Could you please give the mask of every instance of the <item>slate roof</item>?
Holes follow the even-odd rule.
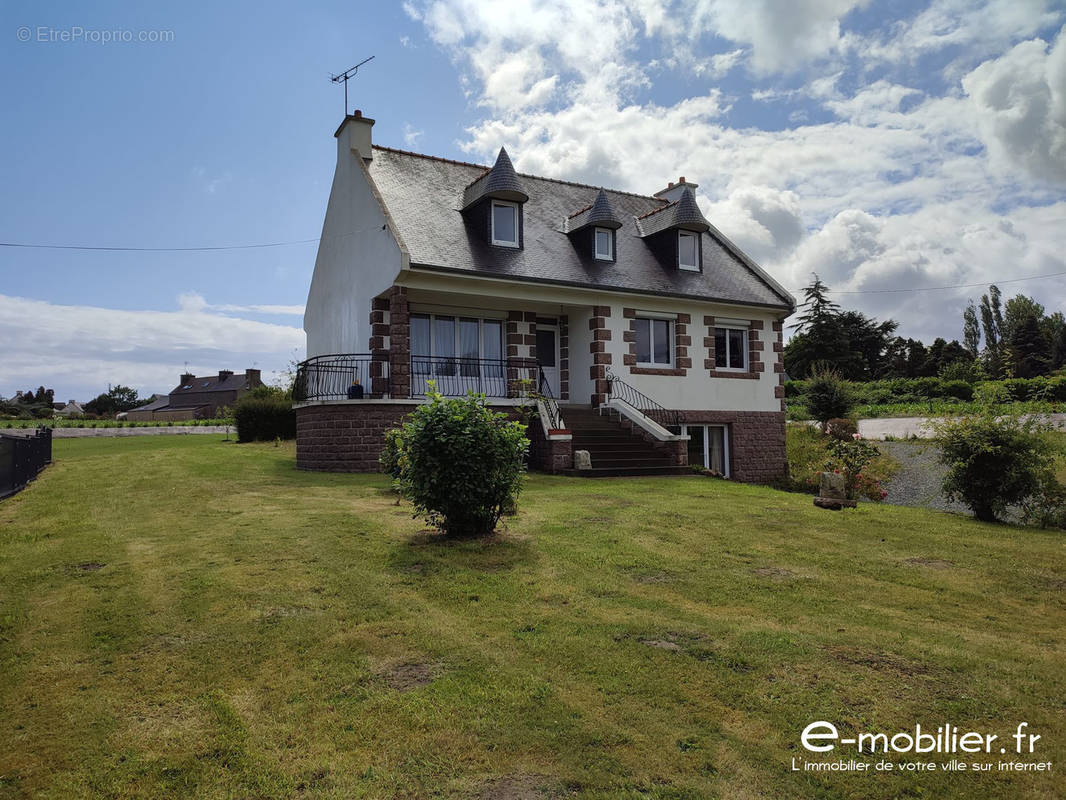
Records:
[[[703,234],[703,272],[686,272],[662,263],[640,237],[646,233],[636,219],[671,205],[658,198],[605,189],[604,195],[623,224],[616,234],[616,262],[596,261],[576,248],[566,232],[568,215],[595,203],[597,187],[516,173],[530,199],[524,205],[523,250],[490,246],[482,232],[464,220],[465,189],[487,174],[485,167],[375,145],[368,169],[409,253],[412,267],[481,275],[506,279],[599,288],[603,290],[667,295],[792,310],[796,301],[712,226]]]
[[[464,190],[464,209],[469,207],[483,198],[492,197],[525,203],[529,198],[516,173],[505,148],[501,147],[496,162],[492,168],[466,186]]]
[[[185,394],[197,394],[209,392],[238,391],[249,387],[246,373],[235,373],[221,378],[217,376],[193,377],[191,381],[177,386],[170,393],[171,398]]]
[[[686,188],[678,200],[637,218],[637,227],[644,238],[668,229],[677,228],[699,232],[708,232],[711,226],[700,210],[691,191]]]
[[[169,397],[166,395],[154,394],[152,400],[145,404],[130,410],[133,411],[156,411],[169,405]]]
[[[567,221],[566,228],[568,233],[572,233],[592,225],[617,229],[622,227],[623,221],[614,210],[604,189],[601,188],[593,203],[570,216]]]

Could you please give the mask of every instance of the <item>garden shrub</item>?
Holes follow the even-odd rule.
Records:
[[[416,408],[397,433],[397,484],[402,495],[413,503],[416,513],[423,516],[430,524],[449,535],[484,535],[492,532],[502,515],[513,509],[521,488],[529,442],[525,435],[525,426],[487,408],[484,395],[469,395],[464,398],[445,398],[431,388],[428,394],[429,402]]]
[[[842,418],[835,418],[827,421],[826,426],[826,433],[835,439],[844,440],[851,440],[858,432],[858,426],[856,421],[852,419]]]
[[[807,385],[807,381],[801,380],[789,380],[784,383],[785,398],[794,398],[802,396],[805,393]]]
[[[1057,402],[1066,402],[1066,376],[1058,376],[1048,379],[1048,399]]]
[[[390,475],[395,482],[400,476],[403,441],[402,430],[397,428],[386,431],[385,438],[385,445],[379,457],[379,463],[384,473]]]
[[[856,500],[860,495],[880,503],[888,494],[882,487],[880,481],[869,473],[864,471],[872,461],[880,455],[878,448],[856,434],[850,440],[836,439],[829,444],[825,469],[839,473],[843,476],[847,499]]]
[[[1053,470],[1057,448],[1046,434],[1049,428],[1046,423],[1016,414],[998,415],[990,409],[984,413],[955,420],[947,420],[936,426],[937,442],[940,447],[940,461],[948,467],[942,489],[949,500],[962,502],[982,521],[997,521],[1008,507],[1026,502],[1055,483]]]
[[[971,384],[963,380],[944,380],[942,383],[942,397],[948,397],[955,398],[960,400],[969,401],[973,399],[974,389]]]
[[[290,400],[280,396],[256,395],[250,392],[238,401],[234,409],[234,423],[237,428],[237,442],[272,441],[278,438],[291,439],[296,437],[296,416]]]
[[[854,397],[848,383],[841,379],[837,373],[827,370],[816,373],[807,383],[807,389],[804,399],[804,404],[812,418],[823,424],[824,429],[827,422],[831,419],[848,417],[854,403]]]

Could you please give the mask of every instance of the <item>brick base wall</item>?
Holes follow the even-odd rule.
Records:
[[[753,483],[766,483],[781,477],[787,472],[787,459],[785,445],[785,414],[780,412],[766,412],[685,410],[680,412],[684,424],[709,424],[726,425],[728,429],[730,466],[731,477],[739,481]]]
[[[296,409],[297,431],[297,469],[340,472],[380,472],[379,456],[385,446],[385,431],[395,427],[415,408],[416,404],[341,402],[332,404],[307,406]],[[539,421],[534,420],[527,434],[531,440],[530,465],[551,472],[572,468],[573,462],[571,441],[548,441],[543,436]],[[498,407],[494,409],[516,418],[513,407]]]
[[[325,405],[308,406],[296,409],[297,431],[297,468],[306,470],[344,472],[380,472],[378,459],[384,447],[386,431],[397,426],[402,419],[413,410],[414,406],[406,404],[337,403]]]

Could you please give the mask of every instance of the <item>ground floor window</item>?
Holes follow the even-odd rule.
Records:
[[[672,322],[666,319],[637,317],[632,324],[632,328],[635,333],[635,348],[637,365],[668,367],[672,365]]]
[[[468,389],[492,396],[506,396],[506,372],[503,357],[503,322],[498,319],[484,319],[450,315],[410,314],[410,331],[411,372],[415,382],[411,390],[418,395],[424,393],[424,380],[436,380],[438,392],[463,395]]]
[[[725,476],[729,475],[728,439],[726,426],[720,425],[682,425],[681,430],[682,434],[690,437],[688,444],[689,464],[695,466],[701,465],[705,468],[713,470]]]

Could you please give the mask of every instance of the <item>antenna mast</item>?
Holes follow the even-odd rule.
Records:
[[[348,99],[347,86],[348,80],[356,74],[360,66],[365,64],[375,57],[371,56],[340,74],[335,75],[331,74],[330,78],[332,82],[337,83],[343,82],[344,86],[344,115],[348,116]]]

